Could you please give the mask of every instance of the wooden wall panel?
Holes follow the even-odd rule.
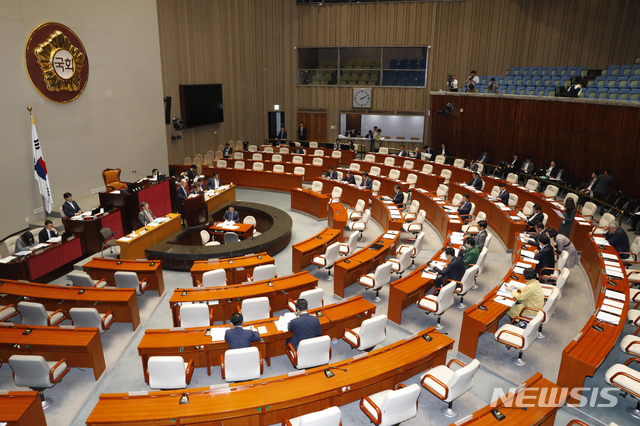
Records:
[[[585,65],[595,68],[605,68],[612,64],[632,63],[640,53],[640,2],[633,0],[468,0],[459,2],[379,3],[352,5],[297,6],[293,0],[157,0],[164,87],[165,95],[174,98],[173,115],[179,116],[178,84],[223,83],[225,123],[182,131],[182,141],[171,142],[172,129],[168,126],[167,135],[170,161],[177,161],[186,154],[192,155],[230,139],[241,139],[259,143],[267,134],[267,113],[277,103],[288,117],[287,130],[293,132],[298,109],[319,108],[327,111],[327,140],[334,140],[338,133],[329,127],[339,125],[340,110],[351,109],[351,88],[296,86],[296,46],[374,46],[431,45],[426,88],[374,88],[373,110],[430,110],[429,91],[445,88],[447,73],[455,73],[462,85],[472,67],[483,75],[501,75],[512,66],[540,66]],[[428,119],[425,124],[425,136],[430,140],[430,125]]]
[[[546,167],[552,158],[565,166],[569,173],[570,181],[582,182],[587,180],[593,170],[613,169],[616,180],[623,192],[640,199],[640,188],[637,184],[637,166],[640,160],[640,106],[635,103],[628,104],[614,101],[597,103],[582,100],[531,98],[525,99],[486,95],[439,94],[434,92],[431,97],[433,110],[440,110],[449,102],[454,102],[455,110],[450,116],[434,115],[432,119],[432,133],[434,141],[446,143],[452,151],[452,155],[468,159],[477,157],[484,148],[490,149],[494,163],[510,159],[517,152],[521,158],[531,155],[537,168]]]

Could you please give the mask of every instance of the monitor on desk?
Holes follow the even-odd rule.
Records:
[[[105,213],[110,211],[114,209],[114,203],[112,202],[108,202],[104,207],[104,211]]]
[[[101,211],[101,207],[99,206],[97,207],[91,211],[91,216],[94,216],[100,213]]]

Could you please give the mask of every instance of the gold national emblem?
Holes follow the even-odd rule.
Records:
[[[39,45],[34,51],[38,63],[41,69],[48,90],[53,91],[59,91],[63,90],[72,91],[80,90],[81,72],[84,62],[84,55],[79,49],[72,45],[68,38],[60,31],[55,31],[47,41]]]

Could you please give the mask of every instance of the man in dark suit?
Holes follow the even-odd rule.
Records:
[[[460,281],[464,275],[465,271],[465,266],[463,260],[460,258],[455,256],[455,250],[451,247],[447,247],[445,250],[445,256],[449,263],[444,269],[441,269],[436,266],[428,265],[440,275],[433,284],[437,291],[433,294],[438,294],[440,289],[451,280]]]
[[[336,180],[338,179],[338,175],[333,166],[329,166],[328,172],[327,172],[325,176],[327,179]]]
[[[293,337],[286,340],[287,346],[290,342],[296,351],[301,340],[317,337],[322,335],[322,331],[319,320],[317,316],[311,315],[307,312],[308,306],[306,299],[298,299],[295,304],[297,318],[293,319],[288,325],[288,330],[293,332]]]
[[[449,158],[448,158],[451,154],[445,143],[442,143],[441,146],[440,152],[437,154],[445,156],[445,164],[449,164]]]
[[[470,219],[470,213],[472,205],[469,199],[469,194],[463,194],[462,199],[463,197],[463,199],[457,211],[463,221]]]
[[[44,243],[48,241],[48,240],[57,236],[58,236],[58,234],[51,220],[46,220],[44,224],[44,228],[39,232],[39,241],[40,243]]]
[[[422,154],[419,149],[420,148],[416,146],[411,156],[416,159],[420,160],[422,158]]]
[[[558,172],[555,179],[560,182],[566,182],[568,179],[568,172],[563,165],[559,165],[558,168]]]
[[[258,332],[242,328],[243,321],[243,317],[241,313],[235,313],[231,315],[230,322],[231,328],[225,332],[225,340],[229,345],[229,349],[237,349],[250,347],[252,342],[257,342],[260,338]]]
[[[535,268],[536,272],[540,275],[544,275],[553,272],[545,268],[555,268],[555,258],[554,251],[550,244],[550,239],[545,235],[541,235],[538,239],[539,247],[540,247],[534,257],[535,260],[538,260],[538,263]]]
[[[351,170],[347,170],[342,180],[342,181],[347,183],[350,184],[354,184],[356,183],[355,178],[352,173]]]
[[[604,173],[599,175],[593,185],[592,193],[595,198],[601,201],[605,200],[608,194],[610,187],[615,187],[615,182],[612,176],[612,169],[607,169]],[[601,203],[599,211],[601,215],[604,213],[604,207]]]
[[[479,230],[478,234],[476,234],[474,238],[476,243],[476,245],[480,251],[484,248],[486,239],[488,234],[487,229],[486,231],[487,226],[487,222],[483,220],[479,220],[477,224]]]
[[[627,233],[622,229],[618,227],[614,220],[609,224],[607,232],[604,233],[604,237],[608,240],[609,244],[619,253],[630,253],[630,248],[629,239]],[[629,254],[624,254],[619,257],[625,259],[629,257]]]
[[[477,161],[480,163],[490,163],[491,159],[491,157],[489,151],[485,149],[479,156]]]
[[[473,176],[471,180],[467,183],[467,185],[481,191],[483,182],[478,172],[473,172]]]
[[[142,202],[141,205],[141,210],[138,215],[138,219],[141,225],[145,226],[151,222],[156,219],[149,207],[149,206],[148,202]]]
[[[399,153],[398,151],[397,155],[403,157],[408,157],[408,152],[406,150],[404,145],[401,145],[400,148]]]
[[[183,213],[183,203],[186,198],[188,198],[187,179],[181,179],[178,187],[176,190],[176,205],[178,213],[181,214]]]
[[[367,172],[363,172],[362,177],[360,188],[365,189],[372,189],[372,179],[368,177],[368,173]]]
[[[558,168],[555,160],[551,160],[550,164],[548,168],[544,170],[544,175],[548,178],[556,178],[556,177],[558,173]]]
[[[218,172],[214,173],[213,177],[208,179],[206,183],[206,188],[209,190],[215,190],[219,189],[221,185],[219,177],[219,176]]]
[[[519,156],[518,154],[514,154],[512,160],[508,162],[502,174],[502,179],[505,179],[509,173],[513,173],[518,171],[519,169],[520,171],[521,161],[519,160]]]
[[[398,205],[403,203],[404,201],[404,195],[399,184],[394,186],[395,193],[392,200],[394,204]]]
[[[542,212],[541,209],[541,205],[537,204],[533,204],[533,211],[531,215],[527,218],[527,220],[526,224],[530,227],[534,227],[534,225],[538,222],[543,222],[544,217]]]
[[[287,139],[287,133],[285,129],[284,125],[282,125],[276,139],[277,139],[279,144],[285,143]]]
[[[226,143],[224,148],[223,151],[223,158],[230,158],[233,152],[233,148],[231,147],[229,143]]]
[[[227,211],[224,214],[224,220],[227,221],[231,221],[236,223],[240,222],[240,218],[238,213],[235,209],[233,205],[232,205],[230,206],[229,206]]]
[[[195,179],[189,192],[189,195],[199,195],[203,193],[203,188],[202,183],[200,179]]]
[[[501,202],[507,206],[508,206],[509,198],[509,194],[506,188],[506,185],[502,182],[499,183],[500,192],[498,197]]]
[[[82,213],[82,211],[76,202],[72,198],[72,194],[69,192],[65,192],[64,197],[65,201],[62,206],[63,213],[65,217],[72,217]]]
[[[305,141],[306,139],[307,134],[307,130],[303,122],[301,122],[299,123],[298,134],[298,139],[301,141]]]
[[[534,232],[531,236],[531,237],[527,242],[532,245],[539,246],[539,242],[538,241],[541,236],[545,234],[545,228],[541,221],[534,223]]]
[[[429,160],[433,161],[435,158],[435,152],[430,146],[426,145],[424,145],[423,150],[423,160]]]
[[[193,181],[198,175],[197,169],[197,165],[196,164],[192,164],[190,168],[187,172],[187,176],[190,181]]]
[[[530,156],[526,157],[525,162],[521,165],[520,172],[524,174],[528,174],[531,175],[533,174],[535,170],[535,166]]]

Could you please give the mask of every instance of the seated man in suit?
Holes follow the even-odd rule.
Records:
[[[555,179],[556,180],[560,182],[566,182],[568,179],[568,172],[565,168],[564,165],[559,165],[558,167],[558,171],[557,175]]]
[[[76,215],[82,214],[82,211],[76,202],[72,198],[72,194],[69,192],[65,192],[64,197],[65,201],[62,206],[63,213],[65,217],[72,217]]]
[[[618,227],[616,222],[612,221],[608,226],[608,230],[604,233],[604,237],[608,240],[609,244],[619,253],[629,253],[630,249],[629,239],[627,233],[622,229]],[[629,257],[629,254],[620,255],[620,259],[625,259]]]
[[[325,176],[327,179],[336,180],[338,179],[338,176],[337,171],[335,171],[333,166],[329,166],[328,172],[327,172]]]
[[[526,174],[532,175],[533,174],[535,170],[535,166],[530,156],[527,156],[525,160],[520,169],[520,172]]]
[[[532,244],[533,245],[538,246],[538,240],[540,236],[544,235],[546,231],[545,228],[544,224],[540,221],[536,222],[535,221],[533,228],[534,228],[534,232],[531,236],[531,237],[527,242],[528,244]]]
[[[555,257],[553,248],[550,244],[550,240],[546,235],[541,235],[538,239],[539,248],[534,257],[534,259],[539,261],[535,268],[536,272],[540,275],[550,274],[552,271],[545,268],[555,268]]]
[[[55,237],[59,235],[58,234],[51,220],[46,220],[44,224],[44,228],[39,232],[39,242],[42,243],[46,242],[50,239]]]
[[[485,149],[480,155],[477,160],[477,162],[482,163],[490,163],[491,159],[491,157],[489,151]]]
[[[488,233],[486,229],[487,227],[487,223],[485,220],[481,220],[477,222],[477,224],[479,231],[475,236],[475,240],[476,246],[480,252],[484,247]]]
[[[460,215],[462,220],[465,221],[469,220],[471,218],[470,214],[472,205],[469,199],[469,194],[464,193],[462,197],[463,199],[458,209],[457,208],[457,213]]]
[[[304,149],[298,144],[300,143],[296,143],[296,145],[294,148],[292,153],[295,154],[304,155],[305,153]]]
[[[141,210],[138,215],[138,219],[141,225],[145,226],[151,222],[156,219],[156,218],[150,209],[147,201],[141,203]]]
[[[498,196],[500,202],[501,201],[504,205],[508,206],[509,200],[509,193],[506,188],[506,185],[502,182],[499,183],[500,192]]]
[[[224,214],[224,220],[226,221],[230,221],[236,223],[240,222],[240,219],[239,214],[235,209],[233,205],[229,205],[228,209]]]
[[[184,178],[180,180],[180,183],[176,190],[176,202],[177,212],[182,215],[183,212],[183,203],[186,198],[188,198],[187,180],[188,179]]]
[[[477,263],[479,255],[479,250],[473,237],[469,236],[464,239],[463,247],[459,251],[458,257],[462,258],[464,265],[465,270],[470,268]]]
[[[288,323],[288,330],[293,332],[293,337],[286,340],[286,344],[291,344],[296,351],[300,342],[305,339],[322,336],[322,331],[318,317],[314,315],[310,315],[307,311],[308,307],[308,302],[304,299],[298,299],[295,304],[297,317]]]
[[[401,189],[400,185],[395,185],[394,188],[395,192],[392,200],[394,204],[399,205],[403,203],[404,201],[404,195]]]
[[[531,215],[527,218],[527,223],[526,221],[527,226],[533,228],[536,223],[539,222],[543,222],[544,217],[542,211],[541,205],[539,204],[534,204],[533,207],[533,211]]]
[[[473,172],[473,176],[471,180],[467,183],[467,185],[481,191],[483,182],[478,172]]]
[[[556,178],[556,177],[558,173],[558,169],[556,163],[556,161],[552,159],[549,166],[544,170],[544,174],[543,175],[548,178]]]
[[[225,332],[225,340],[229,345],[229,349],[234,349],[247,348],[251,346],[251,342],[255,342],[259,341],[260,337],[258,332],[242,328],[243,320],[243,315],[240,313],[232,313],[230,320],[230,329]]]
[[[423,150],[423,154],[422,159],[425,160],[434,160],[436,155],[434,150],[428,145],[424,145]]]
[[[196,164],[192,164],[190,168],[187,172],[187,176],[190,181],[193,181],[198,175],[197,169],[197,165]]]
[[[438,278],[434,281],[434,286],[436,290],[433,294],[438,295],[441,288],[451,280],[460,281],[465,273],[465,266],[463,260],[460,258],[455,256],[455,250],[451,247],[447,247],[444,252],[445,256],[449,263],[444,269],[441,269],[436,266],[427,265],[439,274]]]
[[[417,145],[414,149],[413,154],[412,152],[412,157],[419,160],[422,158],[422,154],[421,153],[418,146]]]
[[[406,150],[404,145],[401,145],[398,154],[397,152],[397,156],[406,157],[408,157],[408,152]]]
[[[155,169],[152,169],[152,174],[149,180],[156,181],[160,178],[161,174],[157,168],[153,168]]]
[[[367,172],[363,172],[362,177],[362,179],[360,187],[362,189],[372,189],[372,179],[370,178],[369,177]]]
[[[223,158],[230,158],[233,152],[233,148],[231,147],[229,143],[226,143],[222,153],[223,154]]]
[[[207,190],[215,190],[219,189],[221,185],[219,177],[219,173],[215,172],[217,173],[214,173],[213,177],[208,179],[207,183],[206,181],[206,186]]]
[[[512,159],[505,165],[502,174],[502,179],[505,179],[509,173],[517,173],[520,169],[521,161],[519,160],[519,156],[518,154],[514,154]]]
[[[199,195],[203,193],[202,183],[201,183],[200,179],[195,179],[192,186],[190,192],[189,190],[189,195]]]
[[[342,180],[342,181],[347,183],[350,184],[354,184],[356,183],[355,178],[352,173],[351,170],[347,170]]]

